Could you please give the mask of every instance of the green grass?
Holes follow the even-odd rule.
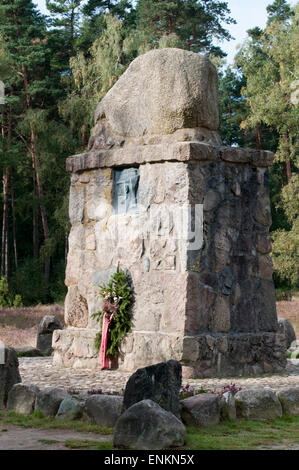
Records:
[[[245,420],[232,422],[224,422],[218,425],[203,428],[187,427],[187,433],[185,449],[192,450],[250,450],[259,447],[267,448],[273,445],[299,443],[299,417],[284,416],[266,423]]]
[[[65,447],[67,447],[71,449],[75,449],[94,450],[113,450],[113,445],[111,441],[107,441],[103,442],[84,440],[80,440],[72,439],[73,440],[68,440],[64,442]]]
[[[109,435],[113,434],[113,430],[106,426],[101,426],[85,421],[57,420],[53,417],[45,417],[39,412],[35,412],[28,416],[23,415],[18,413],[14,411],[8,411],[7,416],[0,416],[0,424],[15,425],[27,428],[54,429],[65,429],[83,432],[90,432],[97,433],[103,435]]]
[[[46,445],[52,445],[60,442],[56,440],[42,439],[37,442],[39,442]]]
[[[261,422],[241,420],[230,422],[222,422],[221,424],[204,428],[193,427],[187,426],[186,442],[182,450],[252,450],[258,448],[267,448],[278,445],[299,444],[299,417],[289,416],[284,416],[268,422]],[[7,425],[16,425],[28,428],[55,429],[70,429],[75,431],[92,432],[104,435],[109,435],[113,434],[113,429],[82,421],[58,421],[51,417],[43,417],[40,413],[36,412],[29,416],[24,416],[10,410],[6,415],[2,413],[0,417],[0,424],[4,426]],[[100,442],[76,439],[66,440],[64,444],[67,448],[75,449],[108,450],[113,450],[113,445],[111,441]],[[46,444],[54,444],[54,441],[47,440]]]

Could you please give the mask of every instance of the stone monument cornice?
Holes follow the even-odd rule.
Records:
[[[272,165],[274,157],[272,152],[264,150],[259,150],[234,147],[216,146],[204,143],[191,141],[185,142],[165,143],[161,144],[138,146],[127,146],[123,148],[118,148],[106,150],[94,150],[68,157],[66,161],[66,168],[68,172],[74,173],[102,168],[111,168],[132,165],[140,165],[148,163],[177,162],[184,162],[199,161],[206,162],[213,161],[237,164],[248,164],[254,167],[266,168]]]

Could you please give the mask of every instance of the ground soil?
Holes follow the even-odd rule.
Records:
[[[65,446],[65,441],[69,440],[92,441],[102,442],[105,441],[112,440],[112,436],[102,436],[95,433],[81,432],[69,430],[57,429],[50,430],[44,429],[26,428],[3,424],[5,425],[0,425],[0,451],[3,450],[69,450],[69,448]]]
[[[55,315],[64,327],[64,306],[57,304],[51,305],[38,305],[34,307],[4,308],[0,308],[0,339],[6,346],[31,346],[36,347],[36,341],[38,326],[42,318],[46,315]]]

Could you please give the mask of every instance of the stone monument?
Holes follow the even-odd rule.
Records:
[[[133,328],[122,343],[117,365],[121,370],[134,371],[140,367],[171,359],[181,361],[184,377],[199,377],[249,375],[282,370],[287,362],[283,335],[279,333],[272,276],[270,228],[271,222],[268,169],[274,156],[270,152],[222,146],[218,132],[218,86],[216,69],[206,56],[178,49],[167,48],[160,50],[153,50],[135,59],[98,105],[95,115],[95,124],[87,152],[67,158],[67,169],[71,174],[69,215],[72,226],[69,238],[69,249],[66,273],[67,296],[65,303],[66,330],[55,330],[53,336],[54,362],[62,366],[83,367],[99,367],[99,356],[94,348],[94,338],[100,327],[90,316],[102,307],[99,285],[107,282],[118,265],[130,273],[134,291]]]

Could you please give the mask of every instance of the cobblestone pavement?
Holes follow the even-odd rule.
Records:
[[[34,358],[25,357],[19,358],[20,368],[20,372],[23,383],[30,383],[38,386],[42,388],[49,386],[53,386],[65,389],[77,390],[83,392],[94,389],[102,389],[102,391],[111,393],[120,392],[125,388],[126,382],[131,374],[122,372],[115,370],[77,369],[65,368],[59,368],[52,365],[52,358]],[[183,382],[183,386],[188,382],[192,388],[197,389],[203,388],[209,391],[218,391],[222,390],[223,386],[232,382],[244,389],[254,388],[258,387],[262,388],[269,387],[274,390],[289,386],[299,386],[299,359],[289,359],[286,370],[283,373],[274,375],[265,375],[261,377],[240,378],[236,377],[232,378],[192,379]]]

